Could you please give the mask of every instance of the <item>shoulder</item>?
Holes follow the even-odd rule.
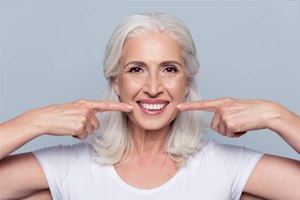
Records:
[[[196,177],[197,182],[201,182],[197,185],[203,184],[207,188],[214,188],[213,192],[218,192],[219,194],[223,194],[234,199],[239,199],[245,185],[251,173],[263,154],[259,152],[252,150],[243,147],[225,144],[220,144],[210,141],[205,143],[199,152],[198,152],[188,160],[187,168],[191,177]]]
[[[84,141],[82,142],[70,145],[61,145],[49,147],[33,151],[33,153],[37,158],[40,162],[41,164],[46,163],[54,163],[58,165],[60,164],[58,163],[64,163],[73,164],[77,162],[79,160],[84,160],[84,158],[89,159],[92,146],[87,142]]]
[[[86,172],[89,170],[90,162],[90,155],[91,145],[85,141],[76,144],[70,145],[62,145],[50,147],[45,148],[34,151],[33,153],[38,160],[43,170],[48,182],[49,187],[54,198],[55,199],[60,199],[61,191],[67,184],[70,181],[75,180],[72,178],[78,176],[79,172]]]
[[[36,150],[33,152],[34,154],[43,153],[79,153],[84,151],[88,151],[91,147],[91,146],[88,142],[84,141],[78,143],[67,145],[60,145],[48,147]]]
[[[238,168],[243,168],[243,166],[254,166],[262,156],[263,154],[254,150],[243,147],[233,145],[225,144],[219,144],[213,141],[209,141],[204,143],[204,144],[200,151],[198,152],[192,157],[191,162],[196,163],[203,165],[205,162],[205,165],[217,169],[222,166],[223,169],[231,170],[238,170]]]
[[[198,153],[200,155],[212,156],[215,158],[220,158],[218,157],[224,158],[241,157],[249,155],[259,155],[263,154],[259,152],[242,146],[239,146],[227,144],[220,144],[213,141],[209,141],[205,142],[202,148]]]

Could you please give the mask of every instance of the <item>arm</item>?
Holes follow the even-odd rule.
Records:
[[[5,140],[0,140],[0,160],[4,158],[17,149],[26,143],[39,136],[46,134],[58,136],[63,135],[71,135],[80,139],[86,138],[94,129],[98,128],[99,124],[94,114],[93,110],[89,107],[87,102],[81,101],[79,102],[60,105],[49,106],[29,111],[15,118],[1,124],[0,125],[0,138],[5,138]]]
[[[6,138],[0,140],[0,199],[8,199],[15,198],[20,199],[29,195],[36,191],[48,188],[47,180],[39,163],[33,154],[29,153],[6,157],[11,153],[24,144],[38,136],[41,135],[42,131],[41,132],[37,126],[32,125],[34,120],[32,114],[28,112],[24,114],[6,122],[0,124],[0,138]]]
[[[52,200],[51,194],[49,190],[47,189],[48,190],[43,190],[39,191],[28,197],[22,200]]]
[[[247,193],[242,193],[240,200],[265,200],[259,197],[254,196]]]
[[[41,167],[38,161],[32,153],[23,154],[7,157],[0,161],[0,167],[0,199],[21,199],[27,197],[40,190],[46,189],[48,188],[48,184],[42,168]]]
[[[300,153],[300,117],[295,114],[279,104],[275,103],[270,103],[271,110],[272,106],[275,111],[272,116],[269,120],[266,120],[266,127],[274,131],[275,132],[285,140],[289,145],[293,147],[295,151],[297,151],[299,155]]]
[[[238,137],[244,134],[248,131],[267,128],[274,131],[299,153],[300,153],[300,117],[279,104],[270,101],[262,100],[246,100],[226,98],[221,98],[223,99],[200,101],[183,103],[178,105],[179,110],[203,110],[213,112],[215,113],[211,123],[211,128],[222,135],[230,137]],[[267,199],[275,199],[296,200],[300,199],[300,194],[299,190],[300,186],[300,161],[268,155],[264,155],[260,160],[249,178],[244,189],[244,192],[255,196]]]
[[[99,123],[95,115],[96,112],[107,111],[117,111],[130,112],[131,108],[127,104],[103,101],[103,102],[82,100],[82,101],[67,104],[50,106],[30,111],[4,123],[0,124],[0,195],[0,199],[19,199],[27,197],[41,190],[48,189],[48,183],[41,167],[38,161],[32,153],[28,153],[11,156],[8,155],[29,141],[39,136],[46,134],[58,136],[63,135],[70,135],[80,139],[84,139],[96,129],[99,127]]]
[[[300,200],[300,190],[299,192],[300,184],[300,162],[295,160],[269,155],[264,155],[261,159],[257,164],[247,182],[244,189],[244,192],[267,199],[275,199],[282,200],[280,199],[289,200]]]
[[[249,131],[267,128],[274,131],[280,136],[300,154],[300,117],[286,108],[279,104],[271,101],[263,100],[247,100],[227,98],[222,98],[215,100],[206,100],[182,103],[177,106],[179,110],[183,111],[188,110],[202,110],[216,113],[215,114],[211,123],[211,128],[220,134],[229,137],[239,137]]]

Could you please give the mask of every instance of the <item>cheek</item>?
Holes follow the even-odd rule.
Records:
[[[180,102],[185,100],[185,95],[186,97],[187,91],[186,80],[180,79],[176,80],[174,80],[166,82],[165,84],[166,92],[167,90],[169,94],[173,99],[174,100]]]
[[[139,92],[143,86],[143,85],[142,81],[138,81],[132,78],[129,78],[125,77],[121,79],[120,84],[120,96],[122,100],[122,101],[127,102],[131,100]]]

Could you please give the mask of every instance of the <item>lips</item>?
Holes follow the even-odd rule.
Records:
[[[137,101],[138,104],[140,108],[145,114],[154,115],[160,114],[160,113],[164,111],[166,107],[169,103],[169,101],[160,99],[153,100],[147,99],[143,99],[145,100],[141,100]]]

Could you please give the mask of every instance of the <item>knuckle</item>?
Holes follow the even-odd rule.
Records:
[[[212,130],[216,131],[217,133],[218,131],[218,126],[212,123],[210,126]]]
[[[226,124],[227,126],[229,122],[230,124],[229,116],[224,114],[221,116],[221,121],[225,122]]]
[[[228,122],[227,124],[227,128],[230,133],[234,133],[238,131],[236,130],[238,130],[236,125],[232,123]]]
[[[89,107],[85,106],[83,106],[79,109],[81,109],[81,113],[85,116],[88,116],[90,112],[90,111]]]
[[[225,114],[227,110],[225,106],[221,106],[219,109],[219,113],[222,115],[224,115]]]
[[[229,97],[223,97],[222,100],[225,104],[230,104],[234,102],[234,99]]]
[[[87,104],[87,99],[81,99],[76,102],[79,104],[83,104],[83,105]]]
[[[226,130],[225,130],[221,128],[220,129],[219,128],[217,132],[222,135],[225,136],[226,134]]]
[[[227,97],[223,97],[223,101],[228,102],[232,102],[233,100],[233,98]]]
[[[85,128],[84,124],[80,123],[78,123],[75,127],[75,131],[74,129],[75,133],[82,133],[83,132]]]
[[[81,140],[85,139],[83,135],[78,135],[78,137],[77,138]]]
[[[221,122],[213,121],[212,121],[210,125],[210,126],[212,129],[213,130],[217,132],[219,132],[219,130]]]
[[[87,115],[82,115],[79,120],[79,124],[83,125],[87,123],[88,119]]]

